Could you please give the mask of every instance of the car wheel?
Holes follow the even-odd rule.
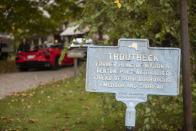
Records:
[[[18,67],[19,71],[28,71],[28,68],[26,67]]]

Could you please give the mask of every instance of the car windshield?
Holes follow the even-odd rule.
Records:
[[[79,38],[77,38],[73,40],[72,43],[77,45],[80,44],[93,44],[93,40],[91,39]]]
[[[63,49],[64,48],[63,44],[55,44],[48,46],[51,48],[59,48]]]
[[[32,51],[37,51],[38,50],[47,48],[47,45],[43,44],[41,45],[37,45],[25,43],[24,44],[20,44],[18,50],[19,51],[23,51],[27,52]]]

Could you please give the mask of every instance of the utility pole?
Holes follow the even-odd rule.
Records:
[[[180,8],[181,20],[180,18],[181,24],[181,34],[182,52],[182,73],[183,91],[183,102],[184,120],[184,131],[191,131],[193,130],[192,119],[192,104],[191,87],[191,80],[190,75],[191,77],[190,68],[191,68],[190,63],[190,45],[189,40],[188,25],[188,21],[187,4],[187,0],[180,0]]]

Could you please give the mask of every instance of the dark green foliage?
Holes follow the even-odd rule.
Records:
[[[135,1],[135,0],[122,1],[122,7],[118,8],[116,7],[113,0],[107,1],[92,1],[88,0],[85,4],[82,17],[84,24],[90,25],[93,30],[90,31],[94,32],[98,32],[100,28],[104,34],[108,34],[112,41],[116,42],[117,39],[121,37],[138,38],[146,38],[151,39],[155,43],[161,44],[161,42],[164,38],[165,34],[169,33],[179,39],[179,13],[178,9],[179,5],[175,0],[169,1],[165,1],[139,0]]]
[[[0,32],[6,32],[11,34],[17,39],[19,39],[23,37],[27,37],[31,36],[38,35],[42,36],[50,33],[54,33],[59,26],[67,19],[67,12],[74,2],[71,0],[66,1],[64,0],[60,0],[53,2],[55,3],[50,3],[50,0],[37,1],[25,0],[1,0],[0,3]]]
[[[1,0],[0,3],[1,6],[0,11],[0,22],[1,20],[0,27],[0,31],[3,32],[11,33],[16,37],[21,37],[21,35],[32,35],[35,33],[47,32],[48,28],[48,27],[52,28],[52,25],[46,16],[43,16],[43,12],[39,10],[39,7],[42,7],[40,3],[34,1],[24,0]]]

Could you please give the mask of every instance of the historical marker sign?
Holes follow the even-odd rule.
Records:
[[[128,108],[126,115],[126,126],[135,126],[135,105],[141,102],[146,102],[148,94],[157,95],[178,95],[179,91],[180,69],[180,49],[176,48],[165,48],[149,47],[149,42],[145,39],[120,39],[118,46],[93,46],[88,48],[87,57],[87,63],[86,90],[92,92],[99,92],[116,93],[116,99],[125,102]],[[133,119],[128,118],[131,115]]]

